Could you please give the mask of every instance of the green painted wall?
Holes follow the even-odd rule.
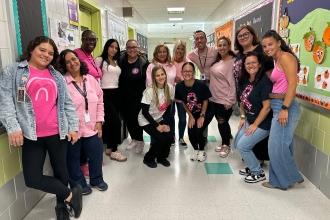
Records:
[[[2,134],[1,136],[0,134],[0,188],[6,183],[22,171],[21,165],[20,152],[21,148],[17,148],[11,147],[9,146],[7,136],[6,134]]]

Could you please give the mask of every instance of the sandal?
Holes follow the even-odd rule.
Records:
[[[119,162],[123,162],[127,160],[127,157],[120,153],[121,152],[115,151],[117,152],[112,152],[110,156],[111,161],[112,160],[115,160]]]

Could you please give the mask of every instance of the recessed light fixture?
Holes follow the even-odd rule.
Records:
[[[184,19],[182,18],[169,18],[169,21],[182,21]]]
[[[184,12],[185,10],[185,8],[183,7],[168,7],[167,10],[169,12]]]

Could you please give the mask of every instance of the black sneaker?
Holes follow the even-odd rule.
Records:
[[[266,180],[266,177],[264,172],[262,171],[263,172],[257,175],[251,174],[244,178],[244,181],[248,183],[255,183]]]
[[[163,166],[168,167],[170,166],[170,162],[166,159],[160,159],[162,160],[157,160],[157,162],[163,165]]]
[[[92,191],[91,187],[90,187],[86,185],[85,187],[82,187],[82,195],[88,195],[92,193]]]
[[[247,176],[251,174],[251,172],[249,168],[247,166],[246,168],[239,170],[239,174],[245,176]]]
[[[69,202],[65,202],[67,206],[67,210],[70,215],[71,216],[75,216],[73,217],[77,218],[80,216],[82,209],[82,188],[80,185],[76,185],[75,187],[71,189],[72,195],[71,201]]]
[[[106,191],[108,188],[107,182],[106,184],[103,180],[102,182],[97,185],[91,185],[91,187],[95,188],[100,191]]]
[[[156,168],[157,167],[157,163],[155,161],[151,161],[143,160],[143,163],[149,167],[152,168]]]
[[[65,204],[59,204],[55,207],[56,219],[59,220],[70,220],[68,211],[67,210]]]

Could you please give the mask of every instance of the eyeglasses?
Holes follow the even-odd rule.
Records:
[[[127,46],[126,48],[127,50],[136,49],[139,47],[135,46]]]
[[[250,36],[250,32],[245,32],[245,33],[237,35],[237,38],[240,39],[246,38]]]
[[[260,63],[256,62],[248,62],[250,63],[245,63],[246,66],[254,65],[258,65]]]

